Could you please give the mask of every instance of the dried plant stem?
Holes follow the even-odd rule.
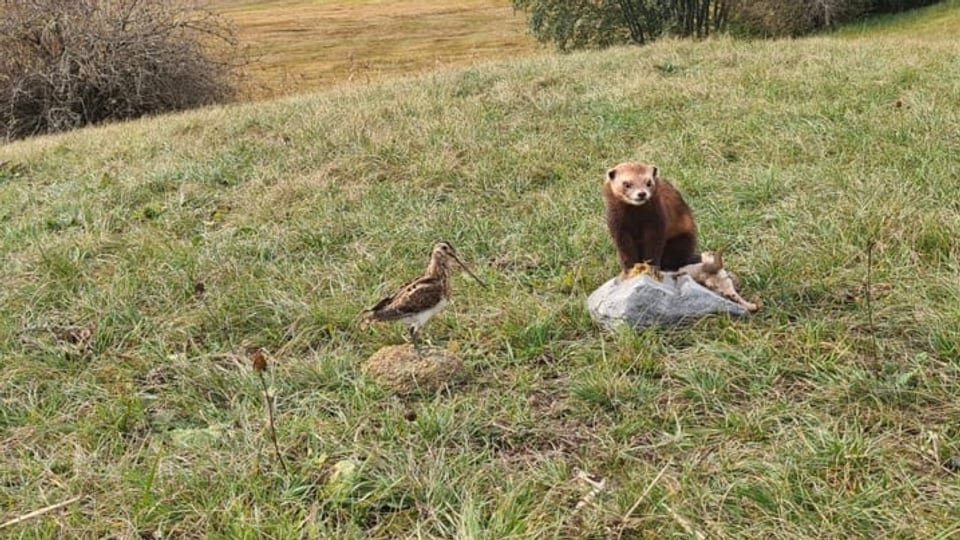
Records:
[[[626,522],[648,494],[672,464],[672,461],[666,464],[648,485],[635,502],[626,512],[621,518],[621,522]],[[618,534],[617,539],[621,538],[623,531],[621,530]]]
[[[267,407],[269,429],[271,437],[277,457],[283,469],[285,474],[289,474],[288,470],[279,447],[279,446],[274,423],[273,406],[273,399],[268,390],[268,388],[262,371],[259,371],[258,373]]]
[[[674,521],[689,535],[694,537],[698,540],[705,540],[707,536],[693,528],[689,521],[677,513],[669,506],[664,503],[662,505]]]
[[[602,492],[606,489],[606,479],[604,478],[598,481],[591,478],[589,474],[584,471],[579,469],[575,469],[575,479],[580,480],[588,484],[590,489],[577,503],[573,510],[567,516],[563,521],[568,521],[575,517],[585,506],[592,504],[594,499]]]
[[[872,307],[872,269],[874,241],[871,240],[867,245],[866,250],[866,268],[865,299],[868,321],[868,330],[870,334],[875,367],[878,367],[879,359],[880,358]]]
[[[77,496],[70,499],[57,503],[48,506],[28,513],[12,519],[0,524],[0,530],[42,515],[49,512],[59,509],[79,501],[83,497]]]

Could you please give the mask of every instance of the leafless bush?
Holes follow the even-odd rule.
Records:
[[[71,129],[84,125],[185,109],[231,100],[234,96],[241,55],[232,27],[215,14],[196,5],[178,0],[3,0],[0,4],[0,137],[9,139]]]
[[[858,18],[870,10],[872,0],[741,0],[734,13],[741,31],[754,35],[773,36],[799,36],[830,27]]]

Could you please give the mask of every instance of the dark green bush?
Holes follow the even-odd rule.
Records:
[[[608,46],[627,43],[644,44],[666,34],[684,37],[704,37],[717,32],[728,31],[742,35],[770,37],[783,36],[799,36],[848,22],[876,13],[899,11],[932,4],[939,0],[513,0],[513,7],[528,13],[531,33],[540,41],[554,43],[561,50]]]
[[[886,13],[903,11],[931,5],[939,2],[942,0],[870,0],[870,12],[875,13]]]
[[[608,46],[628,43],[643,44],[656,39],[665,33],[682,36],[705,37],[711,33],[723,28],[731,8],[740,0],[513,0],[513,8],[528,12],[531,33],[541,42],[553,42],[561,50]]]

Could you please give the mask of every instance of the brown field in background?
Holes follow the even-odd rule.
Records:
[[[256,61],[246,70],[249,76],[246,93],[252,100],[313,91],[349,82],[365,83],[386,78],[431,70],[441,66],[464,65],[530,54],[538,50],[538,44],[526,33],[526,19],[522,13],[515,12],[507,0],[285,0],[263,1],[241,0],[211,0],[210,7],[235,22],[240,36]]]

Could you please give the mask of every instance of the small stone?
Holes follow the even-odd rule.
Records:
[[[686,275],[677,276],[667,273],[662,281],[658,281],[647,275],[625,280],[616,277],[603,284],[588,297],[587,306],[593,320],[609,330],[625,323],[632,328],[644,328],[657,325],[670,326],[686,323],[709,315],[724,314],[739,317],[749,313],[745,308],[704,287]]]

